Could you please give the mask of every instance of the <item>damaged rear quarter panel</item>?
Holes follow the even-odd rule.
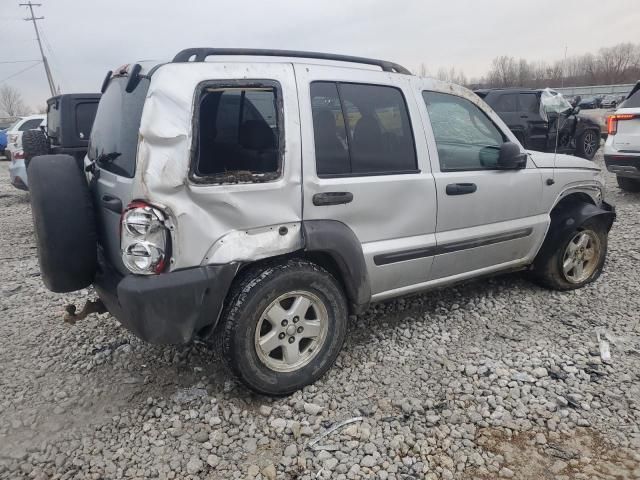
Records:
[[[300,224],[302,215],[300,126],[295,79],[291,63],[226,63],[200,62],[162,65],[153,75],[142,116],[134,198],[144,199],[164,209],[171,217],[172,231],[172,257],[171,270],[191,267],[212,262],[208,253],[221,238],[233,232],[259,231],[264,227],[278,230],[280,226]],[[193,118],[200,85],[208,81],[244,80],[249,83],[253,80],[275,80],[281,85],[283,98],[284,156],[281,175],[277,180],[259,183],[217,184],[195,183],[189,180],[193,138]],[[302,248],[300,228],[289,228],[284,237],[259,235],[237,235],[236,241],[243,240],[237,252],[244,260],[263,258],[270,247],[268,238],[272,240],[274,250]],[[234,261],[232,251],[225,247],[225,254],[216,257]]]

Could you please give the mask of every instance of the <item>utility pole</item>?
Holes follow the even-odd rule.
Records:
[[[43,5],[38,3],[33,3],[30,1],[27,3],[21,3],[18,5],[29,7],[31,15],[30,17],[23,20],[28,21],[32,21],[35,30],[38,43],[47,77],[48,82],[52,96],[57,95],[57,89],[54,82],[48,62],[43,49],[39,32],[36,21],[44,19],[44,17],[34,17],[33,7]]]

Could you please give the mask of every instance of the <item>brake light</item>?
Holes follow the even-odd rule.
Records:
[[[618,122],[621,121],[630,120],[638,117],[638,115],[632,114],[615,114],[609,116],[607,120],[607,129],[608,135],[616,135],[618,127]]]
[[[151,275],[161,273],[165,269],[169,255],[168,243],[170,238],[165,223],[166,217],[162,211],[142,201],[133,201],[123,213],[121,219],[121,252],[124,265],[134,274]]]
[[[24,159],[24,151],[16,151],[12,156],[12,160],[15,160]]]

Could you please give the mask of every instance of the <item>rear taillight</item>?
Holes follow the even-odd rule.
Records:
[[[621,121],[630,120],[638,117],[638,115],[632,114],[615,114],[608,117],[607,122],[607,131],[608,135],[616,135],[618,127],[618,122]]]
[[[169,234],[165,224],[166,218],[162,211],[142,201],[135,201],[130,204],[121,216],[121,248],[123,264],[134,274],[151,275],[161,273],[166,267],[169,255],[168,247],[169,241]]]
[[[16,151],[12,156],[12,160],[15,160],[24,159],[24,152],[22,151]]]

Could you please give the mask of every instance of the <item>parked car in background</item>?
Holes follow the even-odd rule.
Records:
[[[604,149],[604,157],[606,166],[609,171],[616,174],[618,184],[621,189],[632,192],[640,192],[640,80],[630,92],[628,96],[619,106],[613,115],[609,116],[607,122],[608,135]]]
[[[618,95],[608,95],[603,98],[603,99],[601,103],[601,107],[604,108],[616,108],[620,101]]]
[[[67,154],[73,156],[81,169],[84,157],[87,151],[90,134],[100,97],[99,93],[93,94],[66,94],[53,97],[47,100],[46,129],[34,129],[24,131],[22,137],[22,158],[15,158],[10,167],[11,181],[16,188],[28,190],[28,177],[27,173],[29,162],[38,155],[57,154]]]
[[[586,97],[581,100],[580,101],[577,106],[578,106],[582,109],[594,109],[598,108],[598,101],[596,97],[592,96],[588,97]]]
[[[544,286],[560,290],[578,289],[597,279],[604,267],[608,233],[616,214],[604,199],[599,167],[589,161],[571,156],[525,151],[499,116],[476,95],[460,86],[412,75],[406,68],[390,62],[322,53],[238,49],[186,49],[162,64],[129,64],[106,76],[83,170],[69,154],[36,156],[28,166],[36,242],[43,282],[53,292],[74,292],[93,284],[103,306],[139,337],[154,343],[186,343],[197,337],[214,342],[231,371],[253,390],[272,395],[289,394],[320,378],[335,362],[347,334],[348,317],[366,310],[369,304],[479,276],[525,268]]]
[[[6,131],[7,130],[4,129],[0,130],[0,156],[4,156],[5,154],[5,150],[7,146],[7,136]]]
[[[600,127],[596,121],[579,113],[579,108],[574,108],[558,93],[549,89],[541,90],[510,88],[508,89],[493,89],[479,90],[475,92],[497,112],[525,148],[538,151],[549,152],[557,151],[562,153],[573,154],[591,160],[600,146]]]
[[[46,125],[46,115],[39,114],[20,118],[11,125],[7,130],[7,150],[9,154],[9,159],[18,158],[22,158],[22,136],[24,131],[32,129],[38,129]]]

